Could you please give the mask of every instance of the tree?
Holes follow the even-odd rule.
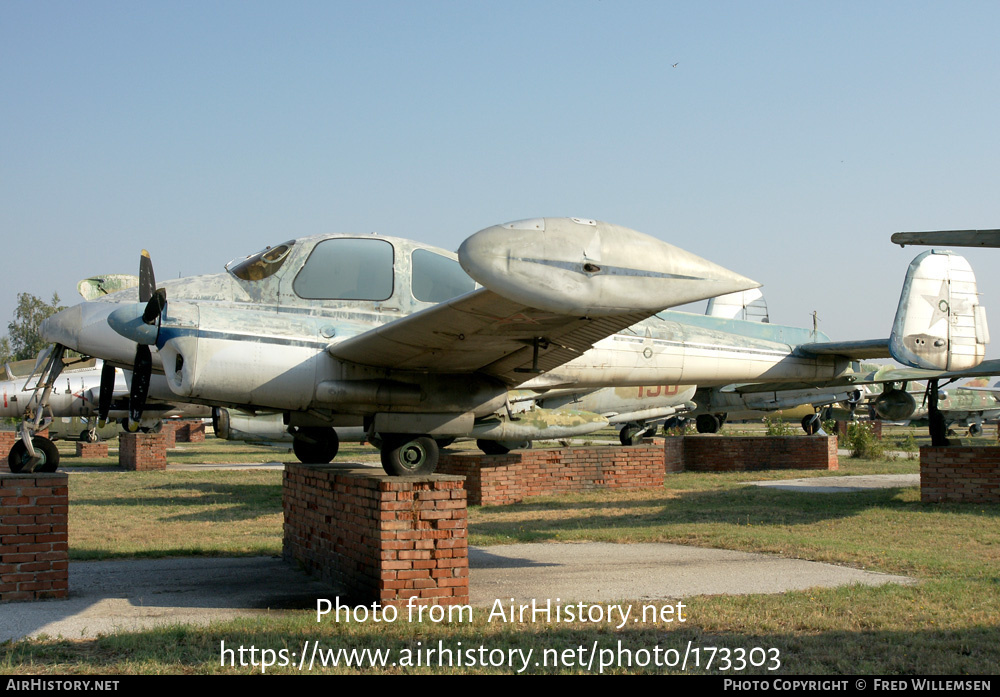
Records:
[[[30,293],[19,293],[17,306],[14,320],[8,324],[8,337],[5,343],[0,342],[0,351],[10,354],[10,360],[21,360],[33,358],[47,345],[38,332],[43,320],[64,308],[59,303],[58,294],[53,294],[51,304],[46,303]]]

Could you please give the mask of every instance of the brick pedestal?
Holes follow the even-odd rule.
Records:
[[[977,503],[1000,503],[1000,447],[980,447],[954,446],[950,447],[920,447],[920,460],[921,501],[927,503],[950,502]]]
[[[166,470],[166,436],[161,433],[122,433],[119,438],[119,464],[123,469],[133,471]]]
[[[19,474],[1,473],[0,478],[0,602],[63,598],[68,595],[68,543],[67,538],[68,476],[64,474]]]
[[[349,602],[404,605],[413,596],[422,604],[467,604],[469,600],[466,493],[459,477],[436,474],[425,477],[389,477],[369,469],[353,469],[342,466],[286,465],[283,484],[284,531],[283,556],[288,561],[295,561],[337,587],[346,589]]]
[[[0,431],[0,454],[5,459],[16,441],[18,437],[18,433],[15,431]]]
[[[177,431],[176,436],[177,442],[203,442],[205,439],[205,423],[202,421],[185,421],[181,427]]]
[[[693,471],[742,471],[788,469],[808,469],[839,470],[836,436],[791,436],[741,437],[706,435],[684,436],[684,468]]]
[[[661,487],[664,481],[664,443],[658,439],[638,446],[573,448],[513,451],[505,455],[493,456],[475,452],[442,452],[436,472],[465,476],[470,505],[499,505],[517,502],[529,496],[550,495],[604,488],[625,488],[629,489]]]
[[[81,441],[76,441],[76,456],[83,458],[102,458],[108,456],[108,444],[105,442],[99,442],[93,443]]]

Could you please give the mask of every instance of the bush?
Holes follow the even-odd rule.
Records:
[[[778,415],[764,417],[763,420],[766,426],[766,436],[787,436],[793,434],[788,424]]]
[[[848,425],[847,442],[851,449],[851,457],[867,459],[882,459],[885,455],[886,449],[881,440],[876,437],[872,424],[865,422],[853,422]]]

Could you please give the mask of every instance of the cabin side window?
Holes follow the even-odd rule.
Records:
[[[425,249],[415,249],[411,255],[411,288],[414,299],[425,302],[440,303],[468,292],[475,288],[475,282],[465,272],[457,261]]]
[[[394,255],[393,246],[386,240],[353,238],[335,238],[322,241],[317,244],[293,282],[293,289],[298,296],[307,299],[327,299],[380,301],[389,299],[393,292],[393,269]]]

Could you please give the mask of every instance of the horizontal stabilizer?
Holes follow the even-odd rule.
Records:
[[[904,232],[894,233],[891,237],[891,241],[902,246],[918,244],[923,245],[938,245],[964,247],[1000,247],[1000,230],[957,230],[922,232]]]

